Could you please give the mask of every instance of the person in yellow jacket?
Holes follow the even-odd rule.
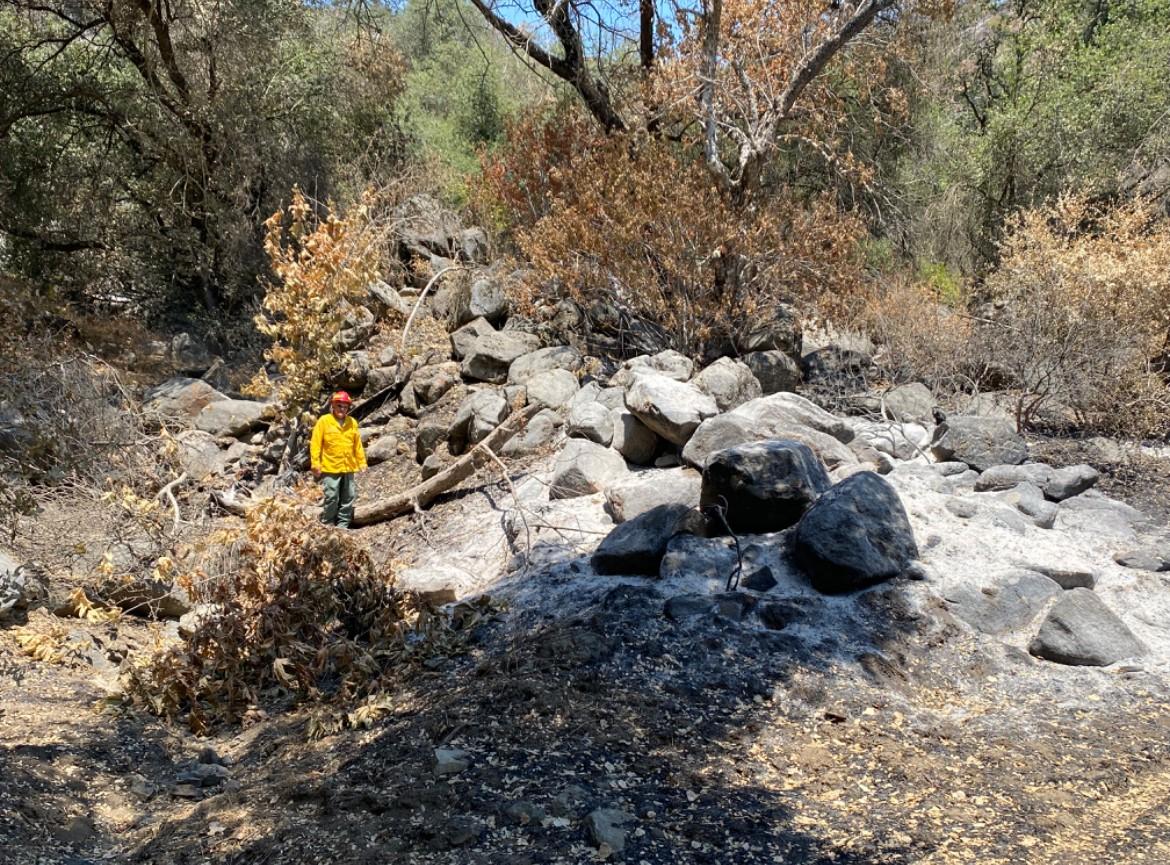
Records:
[[[368,467],[356,420],[348,416],[353,403],[347,391],[337,391],[331,398],[331,411],[319,418],[313,429],[310,446],[311,467],[314,477],[323,478],[324,500],[321,521],[326,524],[348,529],[352,520],[356,495],[354,473]]]

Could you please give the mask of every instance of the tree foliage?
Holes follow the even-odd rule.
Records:
[[[955,16],[921,28],[916,48],[920,85],[912,108],[914,145],[904,162],[902,179],[891,192],[898,199],[910,254],[943,262],[972,274],[982,274],[997,258],[1002,228],[1017,210],[1042,206],[1070,188],[1102,201],[1135,193],[1165,195],[1170,186],[1161,176],[1170,154],[1165,113],[1170,104],[1170,7],[1164,0],[1103,0],[1099,2],[1015,0],[1009,3],[967,2],[957,4]]]
[[[534,6],[556,39],[557,52],[523,36],[495,8],[476,2],[483,15],[519,50],[573,87],[595,128],[584,128],[579,114],[562,109],[514,125],[507,149],[484,161],[484,184],[507,220],[522,227],[519,246],[548,284],[560,286],[589,310],[619,306],[666,344],[698,356],[733,350],[740,332],[771,315],[779,302],[799,302],[811,313],[824,312],[858,288],[856,245],[861,224],[843,203],[831,176],[867,183],[867,170],[851,153],[849,139],[839,133],[847,106],[868,105],[878,114],[902,110],[899,97],[873,69],[888,55],[892,23],[880,21],[894,0],[824,5],[800,0],[760,3],[749,0],[714,0],[676,8],[674,27],[660,20],[648,51],[643,37],[658,15],[637,14],[638,37],[603,54],[604,30],[593,5],[571,3]],[[867,29],[875,35],[865,46],[851,44]],[[603,23],[620,31],[622,18]],[[599,40],[589,52],[585,37]]]
[[[345,26],[329,12],[290,0],[185,0],[164,4],[140,0],[14,0],[0,10],[0,230],[10,268],[71,287],[75,299],[129,299],[150,311],[166,304],[215,310],[250,298],[264,261],[260,245],[263,222],[296,182],[322,196],[331,193],[354,155],[391,165],[402,150],[393,108],[404,83],[400,55]]]

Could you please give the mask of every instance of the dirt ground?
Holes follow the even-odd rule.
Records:
[[[254,715],[242,725],[202,739],[111,700],[117,670],[94,667],[91,646],[122,653],[151,645],[152,626],[129,616],[115,623],[68,622],[65,645],[76,647],[57,662],[33,660],[18,643],[13,629],[0,629],[0,863],[387,863],[533,863],[620,861],[635,863],[1030,863],[1170,861],[1170,705],[1165,684],[1140,669],[1068,673],[1056,689],[1028,655],[990,652],[940,610],[930,616],[905,605],[897,586],[868,593],[863,627],[814,644],[724,618],[675,621],[662,615],[662,600],[650,582],[582,599],[581,611],[567,619],[516,625],[502,619],[479,625],[468,651],[405,669],[384,713],[372,726],[312,740],[313,710]],[[1165,470],[1132,466],[1105,473],[1104,489],[1150,511],[1166,498]],[[438,772],[436,748],[463,751],[450,774]],[[618,834],[594,831],[599,808],[623,824]],[[392,531],[424,530],[413,516]],[[29,625],[55,626],[34,613]],[[370,529],[370,544],[391,542]]]

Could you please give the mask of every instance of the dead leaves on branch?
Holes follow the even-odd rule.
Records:
[[[196,574],[189,583],[201,586],[204,615],[197,625],[186,630],[180,641],[134,661],[125,678],[126,694],[136,703],[163,717],[182,719],[196,732],[204,732],[219,722],[239,722],[250,708],[262,704],[318,702],[344,706],[375,695],[403,665],[415,659],[460,651],[469,628],[491,612],[490,602],[446,611],[433,611],[412,594],[395,589],[393,575],[376,568],[364,548],[349,534],[320,526],[291,499],[273,498],[248,511],[245,527],[235,547],[236,568],[209,581]],[[361,726],[382,711],[367,703],[342,725]]]
[[[350,310],[377,276],[387,231],[371,216],[376,203],[374,194],[368,191],[359,204],[343,214],[333,210],[319,218],[316,205],[295,188],[288,209],[275,212],[266,222],[264,248],[276,279],[268,285],[263,303],[264,312],[256,317],[257,329],[274,340],[264,357],[277,365],[282,375],[278,391],[280,406],[289,411],[315,403],[329,373],[341,367],[343,354],[334,341]],[[273,385],[263,370],[248,386],[248,393],[267,397]]]

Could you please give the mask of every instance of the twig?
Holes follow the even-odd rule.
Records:
[[[531,532],[525,509],[522,505],[504,462],[498,457],[490,447],[484,447],[484,453],[499,467],[504,481],[507,486],[524,525],[526,538],[526,552],[530,553],[532,549]]]
[[[416,316],[429,291],[441,276],[451,270],[464,269],[462,264],[453,264],[442,268],[433,275],[420,294],[404,326],[400,339],[399,352],[405,352],[409,331]]]
[[[720,504],[710,505],[707,509],[716,514],[728,534],[732,537],[735,547],[737,562],[729,576],[724,590],[730,592],[733,588],[738,589],[739,582],[743,567],[743,559],[742,552],[738,537],[731,528],[726,518],[728,504],[725,497],[719,496]]]
[[[173,531],[177,534],[181,521],[181,512],[176,498],[173,493],[174,488],[180,485],[186,481],[188,477],[186,471],[177,478],[165,485],[158,493],[158,497],[165,497],[169,500],[174,511],[174,518]]]

